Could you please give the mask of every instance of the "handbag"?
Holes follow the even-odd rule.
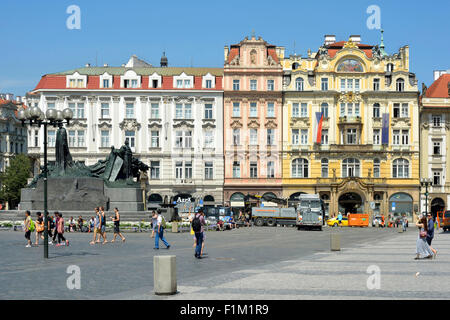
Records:
[[[425,238],[427,235],[427,231],[423,230],[424,231],[421,230],[419,235],[420,235],[421,238]]]

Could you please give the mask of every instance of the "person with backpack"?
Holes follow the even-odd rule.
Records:
[[[168,243],[164,237],[164,230],[163,219],[160,211],[158,211],[157,224],[155,232],[155,245],[154,249],[157,250],[159,250],[159,240],[161,239],[166,246],[167,250],[168,249],[170,248],[170,244]]]
[[[27,243],[26,247],[28,248],[31,247],[31,238],[30,240],[31,233],[35,228],[34,223],[31,218],[31,214],[29,210],[28,209],[25,213],[24,227],[25,235],[26,240],[27,238]]]
[[[204,218],[202,214],[204,209],[200,208],[199,210],[192,221],[192,228],[194,232],[196,239],[196,245],[194,257],[198,259],[202,259],[202,249],[204,226],[206,223]]]
[[[42,234],[44,230],[44,220],[41,212],[37,212],[37,220],[35,226],[36,230],[35,235],[35,245],[38,246],[39,244],[39,238],[45,239],[44,238]]]

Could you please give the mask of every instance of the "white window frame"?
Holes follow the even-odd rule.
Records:
[[[194,76],[190,76],[183,72],[178,76],[174,76],[173,79],[173,87],[176,88],[190,89],[194,88]],[[182,81],[182,85],[181,87],[177,85],[178,82],[176,81],[180,80]]]

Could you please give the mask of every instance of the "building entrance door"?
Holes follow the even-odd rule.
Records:
[[[364,208],[363,201],[360,195],[356,193],[350,192],[342,194],[339,198],[338,202],[339,208],[339,212],[344,213],[342,214],[362,213],[364,212]]]

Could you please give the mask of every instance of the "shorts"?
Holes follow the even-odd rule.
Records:
[[[28,241],[29,239],[30,241],[31,231],[28,231],[26,232],[25,233],[25,237]]]
[[[103,225],[101,227],[101,233],[105,233],[106,229],[106,227],[107,226]]]
[[[114,225],[114,233],[120,233],[120,229],[119,225]]]

